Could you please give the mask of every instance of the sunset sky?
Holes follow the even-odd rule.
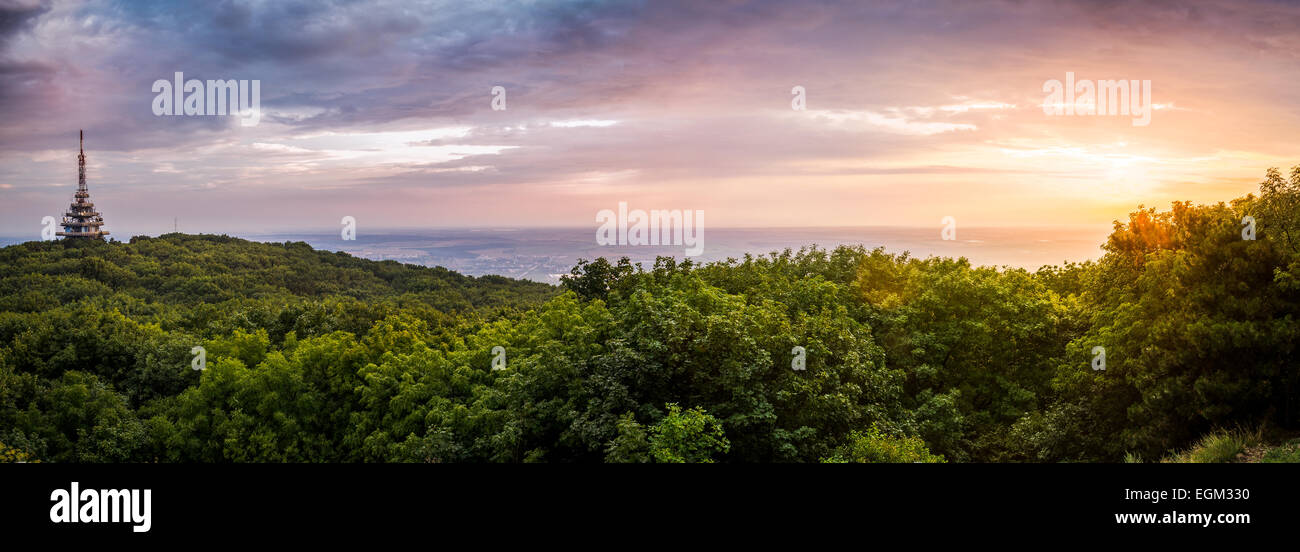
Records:
[[[361,5],[348,2],[0,2],[0,235],[39,235],[41,216],[61,214],[76,186],[77,130],[85,128],[91,193],[115,237],[170,231],[175,216],[184,231],[230,234],[338,228],[342,216],[353,216],[363,228],[595,226],[595,213],[626,200],[633,208],[705,210],[713,227],[935,225],[947,215],[968,226],[1106,225],[1142,204],[1167,208],[1172,200],[1225,201],[1256,190],[1266,168],[1300,165],[1300,4],[1227,0],[1191,8],[1172,1],[1136,6],[1114,2],[394,2]],[[261,124],[245,128],[234,117],[155,117],[151,84],[179,72],[196,79],[261,80]],[[1155,110],[1148,126],[1134,126],[1131,116],[1048,116],[1043,110],[1045,80],[1064,80],[1068,71],[1080,79],[1150,79]],[[507,110],[491,109],[493,86],[506,87]],[[807,89],[807,110],[791,109],[793,86]]]

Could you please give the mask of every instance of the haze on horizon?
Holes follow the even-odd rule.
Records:
[[[355,216],[360,228],[594,226],[595,213],[626,200],[633,208],[705,210],[711,227],[936,226],[948,215],[964,226],[1108,225],[1143,204],[1164,209],[1175,199],[1211,204],[1255,191],[1267,168],[1300,165],[1300,4],[1276,1],[1227,1],[1198,5],[1083,2],[395,2],[361,6],[346,2],[53,2],[3,0],[0,14],[0,235],[38,235],[40,216],[61,214],[76,186],[76,131],[86,129],[90,192],[115,237],[169,231],[178,216],[185,231],[235,234],[337,228],[342,216]],[[194,79],[260,79],[261,124],[244,128],[235,117],[157,117],[151,111],[151,83],[179,71]],[[1150,79],[1155,110],[1148,126],[1134,126],[1129,116],[1047,116],[1043,83],[1069,72],[1081,79]],[[491,110],[492,87],[506,87],[507,110]],[[793,86],[807,90],[807,111],[791,110]]]

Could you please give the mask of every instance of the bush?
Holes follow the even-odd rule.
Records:
[[[0,463],[39,463],[40,461],[28,452],[17,448],[7,446],[4,442],[0,442]]]
[[[663,463],[712,463],[714,453],[726,453],[731,447],[720,422],[701,408],[695,408],[683,411],[677,404],[668,403],[669,414],[651,429],[650,452],[655,461]]]
[[[1226,430],[1218,430],[1204,436],[1195,443],[1192,447],[1168,460],[1177,463],[1227,463],[1235,461],[1238,454],[1244,453],[1247,447],[1258,444],[1260,439],[1258,434],[1254,434],[1239,430],[1230,431]]]
[[[1300,439],[1293,439],[1286,444],[1273,448],[1266,453],[1260,462],[1266,463],[1300,463]]]
[[[831,457],[822,460],[827,463],[941,463],[946,461],[942,455],[932,455],[922,439],[913,436],[895,437],[883,434],[875,424],[865,434],[857,431],[850,434],[848,442],[838,448]]]

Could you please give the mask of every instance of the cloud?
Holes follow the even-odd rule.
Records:
[[[68,183],[78,129],[86,128],[93,182],[125,197],[139,192],[138,209],[174,210],[168,190],[198,191],[235,212],[242,202],[300,201],[301,190],[329,190],[318,200],[370,205],[378,212],[437,197],[453,217],[481,208],[505,216],[571,218],[583,199],[645,194],[731,206],[716,215],[756,225],[782,219],[786,203],[803,224],[924,219],[948,200],[1028,223],[1063,189],[1075,190],[1084,204],[1091,175],[1137,178],[1122,162],[1138,158],[1151,181],[1202,180],[1181,189],[1211,200],[1241,191],[1240,178],[1297,151],[1300,91],[1292,81],[1300,47],[1300,6],[1278,2],[1122,5],[1103,2],[752,2],[645,1],[429,2],[0,2],[0,167],[8,200],[21,189],[42,191],[0,207],[0,216],[67,198],[49,183]],[[1087,78],[1150,78],[1156,109],[1150,126],[1135,130],[1126,118],[1043,117],[1041,84],[1071,71]],[[153,117],[150,84],[179,70],[196,79],[261,79],[263,118],[257,127],[241,127],[230,117]],[[1177,195],[1178,187],[1143,188],[1148,205]],[[790,110],[790,88],[807,89],[808,111]],[[492,110],[492,87],[506,87],[508,110]],[[1208,162],[1224,149],[1249,153]],[[262,225],[278,222],[251,218],[237,224]],[[1080,203],[1080,214],[1100,210]]]
[[[595,120],[590,119],[586,120],[577,120],[555,121],[551,121],[550,125],[554,127],[567,128],[590,127],[595,127],[599,128],[608,127],[618,124],[617,120]]]
[[[956,123],[913,119],[900,114],[887,114],[861,110],[814,110],[809,113],[810,116],[841,128],[868,130],[915,135],[929,135],[955,131],[976,130],[977,126],[967,123]]]

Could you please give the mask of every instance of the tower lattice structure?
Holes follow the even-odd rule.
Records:
[[[94,203],[90,201],[86,178],[86,158],[84,152],[84,131],[80,131],[80,151],[78,157],[78,173],[79,177],[78,188],[68,210],[62,220],[63,230],[56,235],[71,238],[102,239],[111,233],[100,229],[104,223],[102,215],[95,210]]]

